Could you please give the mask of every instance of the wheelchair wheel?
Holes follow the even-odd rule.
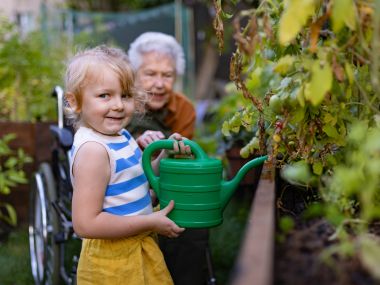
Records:
[[[29,240],[32,272],[35,284],[45,284],[54,285],[60,283],[60,250],[59,245],[55,243],[54,236],[59,230],[59,222],[57,214],[52,205],[56,198],[56,186],[53,174],[49,163],[42,163],[39,168],[38,172],[35,174],[30,196],[29,221]]]

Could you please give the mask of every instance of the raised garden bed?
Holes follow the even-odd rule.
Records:
[[[262,285],[267,285],[272,284],[273,253],[274,227],[275,222],[274,203],[275,199],[274,184],[273,180],[261,179],[258,186],[247,223],[245,235],[240,252],[232,277],[232,285],[239,285],[249,284]]]
[[[284,241],[276,243],[275,249],[274,284],[283,285],[319,285],[323,284],[334,285],[374,285],[380,284],[380,281],[374,279],[365,269],[356,255],[346,259],[334,255],[329,266],[321,260],[321,253],[336,243],[329,238],[334,234],[334,229],[325,219],[315,219],[308,221],[297,219],[295,228],[289,233]],[[372,232],[379,236],[380,233],[380,226],[375,224],[372,228]]]
[[[304,194],[301,189],[287,185],[286,194],[279,190],[278,186],[285,185],[261,178],[250,212],[239,256],[234,268],[230,285],[252,284],[259,285],[322,285],[379,285],[380,281],[375,279],[366,269],[358,256],[343,258],[335,254],[332,255],[329,263],[324,262],[321,255],[337,243],[336,239],[331,239],[336,230],[323,218],[304,219],[303,215],[305,208]],[[285,235],[278,230],[275,223],[285,214],[293,216],[295,224],[294,228]],[[380,223],[374,223],[370,228],[370,233],[380,237]],[[283,207],[292,205],[292,209]]]

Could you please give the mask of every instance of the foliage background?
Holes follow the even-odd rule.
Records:
[[[48,93],[56,85],[62,82],[62,73],[64,61],[69,48],[65,39],[64,35],[55,35],[54,40],[47,44],[46,39],[41,32],[37,31],[31,33],[24,36],[18,32],[16,26],[4,18],[0,18],[0,103],[1,101],[0,116],[0,120],[19,121],[36,121],[40,120],[44,121],[51,120],[56,118],[56,108],[55,101]]]
[[[235,14],[223,12],[222,1],[214,0],[217,13],[214,24],[217,36],[222,40],[224,28],[222,19],[233,17],[234,37],[237,48],[231,59],[230,78],[250,103],[240,110],[235,110],[225,122],[222,131],[227,137],[244,129],[248,130],[257,129],[241,152],[241,156],[268,153],[273,164],[281,170],[282,177],[293,184],[318,190],[321,204],[311,205],[309,210],[328,219],[337,228],[334,237],[341,242],[330,252],[345,255],[358,254],[362,263],[376,278],[380,278],[380,273],[376,266],[375,253],[380,252],[380,239],[374,236],[369,243],[368,226],[380,218],[380,144],[380,64],[380,27],[379,23],[380,1],[326,0],[263,0],[257,8],[245,10]]]

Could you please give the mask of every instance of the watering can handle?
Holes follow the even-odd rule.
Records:
[[[152,143],[148,145],[145,149],[143,153],[142,160],[143,167],[146,175],[152,187],[159,196],[159,187],[159,177],[155,176],[155,175],[151,166],[151,157],[154,152],[158,150],[165,149],[169,149],[169,150],[173,149],[173,145],[176,140],[166,139],[164,140],[159,140]],[[183,140],[184,144],[190,146],[192,153],[194,154],[196,159],[208,159],[207,155],[199,145],[193,141],[189,140]]]

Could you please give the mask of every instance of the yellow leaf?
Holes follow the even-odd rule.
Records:
[[[312,165],[313,171],[313,173],[317,175],[321,175],[323,171],[323,167],[322,162],[318,161],[316,162]]]
[[[356,30],[356,17],[354,1],[352,0],[335,0],[333,1],[332,12],[332,24],[334,32],[336,33],[338,32],[343,28],[344,24],[350,28],[352,30]]]
[[[302,86],[297,93],[296,97],[301,107],[304,107],[305,105],[305,91],[306,93],[305,89],[309,87],[306,86]],[[305,85],[309,85],[307,82]]]
[[[337,122],[337,118],[336,116],[332,116],[330,113],[326,113],[324,117],[323,116],[323,121],[326,125],[327,124],[334,126]]]
[[[286,2],[284,11],[281,17],[279,25],[279,38],[280,44],[285,45],[295,38],[302,28],[306,23],[310,16],[314,15],[315,8],[315,4],[314,0],[290,0]]]
[[[305,91],[305,98],[311,102],[314,106],[318,106],[322,102],[324,98],[326,93],[331,89],[333,77],[332,74],[332,69],[330,65],[326,62],[322,67],[318,60],[313,63],[311,71],[312,74],[308,92]]]
[[[345,69],[347,76],[347,77],[349,81],[350,85],[352,85],[354,81],[354,73],[352,69],[350,64],[346,62],[345,63]]]
[[[287,55],[279,59],[275,67],[274,66],[274,71],[284,76],[292,67],[293,63],[294,63],[295,59],[293,56]]]

